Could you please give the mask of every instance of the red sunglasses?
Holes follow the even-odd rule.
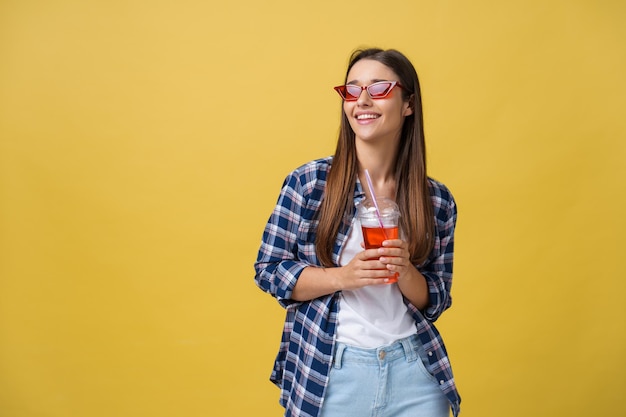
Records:
[[[365,86],[360,86],[351,84],[334,87],[334,88],[345,101],[354,101],[358,100],[363,90],[366,90],[371,99],[381,99],[387,97],[391,92],[395,86],[399,87],[406,90],[398,81],[381,81]]]

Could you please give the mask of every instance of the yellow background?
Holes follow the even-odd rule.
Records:
[[[341,104],[332,87],[342,82],[348,55],[361,45],[397,48],[412,58],[423,86],[430,173],[453,189],[459,206],[453,307],[439,322],[453,362],[466,417],[626,415],[626,312],[623,260],[626,204],[626,24],[626,3],[617,0],[447,1],[293,1],[1,0],[0,5],[0,417],[278,416],[278,391],[268,380],[280,336],[284,310],[255,286],[253,264],[263,228],[285,175],[303,162],[333,153]]]

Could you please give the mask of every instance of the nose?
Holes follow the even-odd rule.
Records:
[[[360,106],[367,106],[371,104],[371,98],[368,93],[366,89],[362,89],[358,99],[357,101],[357,105]]]

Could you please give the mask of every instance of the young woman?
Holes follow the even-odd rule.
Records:
[[[359,417],[370,416],[403,416],[448,417],[450,409],[457,416],[460,402],[445,346],[433,322],[451,305],[451,294],[454,232],[457,214],[455,201],[445,186],[427,176],[420,88],[417,73],[408,59],[396,50],[367,49],[356,51],[351,57],[344,84],[335,88],[344,101],[339,138],[334,156],[313,161],[294,170],[285,180],[276,206],[266,226],[255,266],[257,286],[276,298],[287,311],[280,348],[270,380],[281,388],[280,404],[285,407],[285,416]],[[355,218],[355,204],[372,195],[393,199],[400,207],[400,239],[385,240],[382,248],[364,250],[361,228]],[[398,283],[388,283],[390,273],[398,273]],[[364,170],[369,172],[373,189],[368,189]]]

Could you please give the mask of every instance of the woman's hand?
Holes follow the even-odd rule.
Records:
[[[418,309],[423,310],[428,305],[429,299],[428,285],[425,278],[411,262],[407,243],[401,239],[385,240],[382,248],[377,249],[380,263],[384,265],[388,271],[398,273],[398,287],[405,297]]]
[[[383,285],[388,283],[388,279],[390,275],[389,270],[384,263],[379,260],[380,254],[379,249],[367,249],[356,254],[352,260],[346,265],[336,269],[336,274],[339,290],[352,290],[371,285]]]
[[[415,268],[410,260],[410,254],[408,248],[408,244],[404,241],[400,239],[394,239],[390,240],[383,241],[383,247],[376,249],[379,260],[389,271],[396,272],[402,277]]]
[[[371,285],[385,285],[390,274],[385,265],[379,259],[378,249],[370,249],[357,253],[354,257],[346,266],[326,268],[312,266],[306,267],[300,275],[293,289],[291,298],[297,301],[305,301],[344,290],[352,290]]]

